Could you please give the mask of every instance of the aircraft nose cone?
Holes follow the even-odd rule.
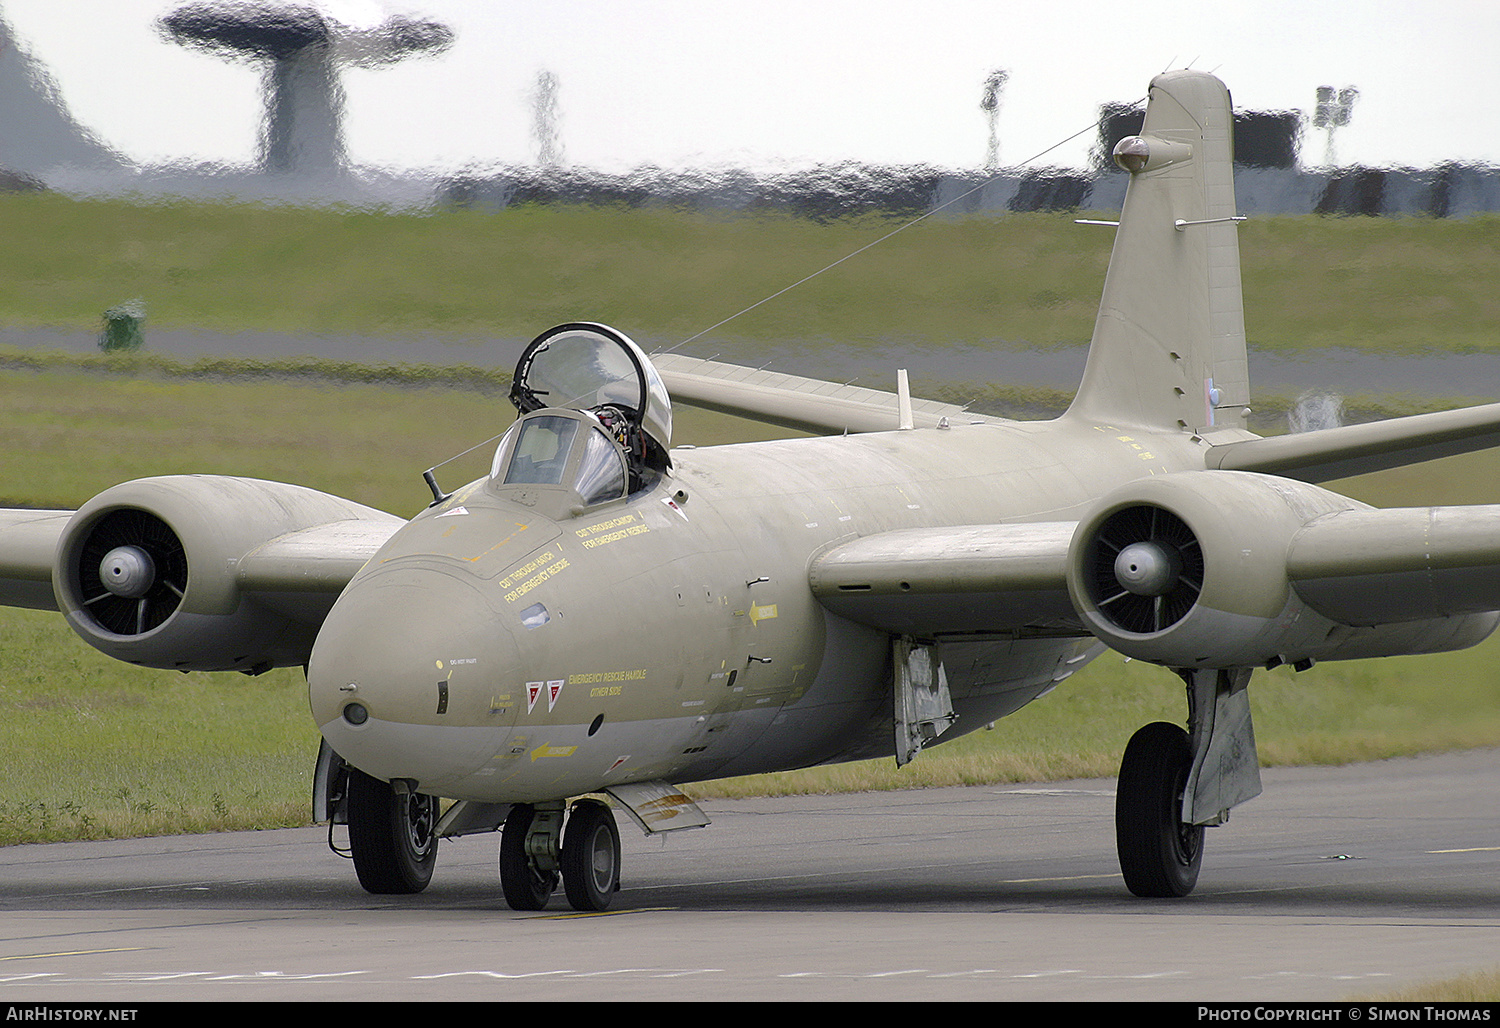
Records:
[[[320,631],[307,669],[311,709],[317,724],[336,752],[367,773],[383,778],[412,778],[431,784],[472,773],[493,754],[493,735],[513,722],[515,707],[504,690],[519,665],[515,644],[479,590],[459,575],[423,568],[391,568],[354,582],[331,610]]]

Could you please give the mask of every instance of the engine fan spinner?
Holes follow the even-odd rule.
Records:
[[[1170,510],[1145,504],[1123,508],[1104,519],[1088,549],[1084,579],[1098,613],[1121,631],[1142,635],[1163,631],[1183,619],[1196,603],[1203,587],[1205,563],[1201,544],[1187,523]]]

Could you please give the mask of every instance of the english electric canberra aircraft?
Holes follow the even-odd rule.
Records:
[[[1500,506],[1376,510],[1312,483],[1500,444],[1500,404],[1270,439],[1249,433],[1229,96],[1217,78],[1183,70],[1153,80],[1143,132],[1116,145],[1113,159],[1131,175],[1081,388],[1067,413],[1049,422],[1016,422],[910,398],[903,382],[889,394],[676,356],[651,358],[620,332],[583,322],[548,330],[522,353],[511,394],[519,412],[484,478],[444,495],[409,521],[303,487],[241,478],[186,475],[136,480],[106,490],[75,511],[0,511],[0,601],[61,612],[85,641],[122,661],[159,668],[246,671],[304,665],[321,737],[316,816],[346,825],[358,880],[373,893],[416,893],[430,881],[440,837],[499,830],[500,886],[514,909],[542,909],[560,882],[575,909],[604,910],[619,886],[618,808],[648,833],[706,824],[682,783],[919,751],[1015,712],[1108,648],[1176,672],[1187,686],[1187,726],[1147,724],[1128,743],[1119,775],[1116,824],[1120,862],[1129,890],[1146,897],[1187,895],[1198,879],[1204,831],[1261,790],[1247,691],[1253,668],[1454,649],[1484,640],[1500,619]],[[813,438],[670,450],[670,393],[676,400],[823,434]]]

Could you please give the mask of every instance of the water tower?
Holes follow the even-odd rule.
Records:
[[[453,41],[453,31],[438,23],[393,14],[371,24],[351,25],[337,19],[324,4],[234,1],[191,3],[165,16],[160,25],[174,41],[233,59],[262,64],[265,112],[260,143],[260,165],[264,171],[311,176],[338,174],[345,164],[342,124],[344,94],[338,77],[341,66],[372,68],[391,64],[410,56],[443,52]]]

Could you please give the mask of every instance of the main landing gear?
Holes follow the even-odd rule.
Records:
[[[595,800],[580,800],[573,805],[563,831],[563,806],[561,802],[513,805],[502,829],[499,864],[502,887],[508,904],[515,910],[542,910],[555,890],[560,876],[569,904],[578,911],[606,911],[619,888],[620,838],[611,809]]]
[[[1174,724],[1150,723],[1135,733],[1126,747],[1119,774],[1116,798],[1116,838],[1120,864],[1128,889],[1139,897],[1178,897],[1188,895],[1196,883],[1202,859],[1204,827],[1181,822],[1182,800],[1193,762],[1187,733]]]
[[[1261,793],[1258,763],[1247,692],[1251,672],[1248,668],[1177,670],[1188,688],[1189,730],[1161,722],[1146,725],[1130,739],[1122,759],[1116,794],[1116,842],[1121,869],[1129,891],[1141,897],[1183,897],[1196,886],[1202,860],[1205,827],[1225,823],[1232,807]]]
[[[377,894],[413,894],[421,892],[430,883],[437,854],[438,797],[420,794],[374,778],[352,767],[347,767],[347,811],[350,851],[360,883],[366,891]]]

